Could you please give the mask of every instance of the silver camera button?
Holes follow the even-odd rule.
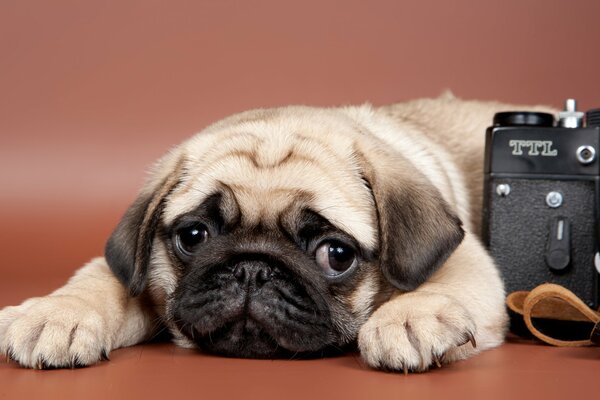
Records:
[[[496,192],[499,196],[504,197],[508,196],[509,195],[511,190],[510,185],[506,184],[498,184],[496,188]]]
[[[552,191],[547,194],[546,199],[546,203],[549,207],[553,208],[557,208],[561,206],[563,202],[563,197],[561,193],[556,191]]]
[[[586,165],[587,165],[593,162],[596,158],[596,152],[594,148],[594,147],[588,145],[584,145],[577,148],[576,155],[577,159],[581,164]]]

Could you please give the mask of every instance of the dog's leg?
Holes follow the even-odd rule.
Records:
[[[33,368],[86,366],[108,357],[108,353],[113,349],[133,345],[150,337],[153,327],[153,316],[149,307],[145,306],[139,298],[131,298],[126,290],[114,276],[103,258],[96,258],[83,267],[70,279],[66,285],[47,296],[29,299],[18,306],[0,309],[0,351],[23,366]]]
[[[494,347],[502,343],[506,331],[507,319],[504,303],[504,294],[502,282],[493,262],[482,246],[472,234],[467,233],[465,239],[440,270],[428,281],[412,292],[397,294],[375,311],[359,332],[358,343],[363,358],[371,367],[404,371],[422,371],[433,365],[465,358],[479,351]]]

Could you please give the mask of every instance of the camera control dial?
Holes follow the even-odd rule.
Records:
[[[543,127],[554,127],[554,117],[552,114],[539,112],[534,112],[517,111],[513,112],[500,112],[495,114],[493,120],[493,126],[520,126]]]

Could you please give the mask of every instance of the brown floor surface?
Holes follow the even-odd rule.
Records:
[[[541,398],[547,399],[582,398],[594,392],[600,375],[600,348],[554,348],[513,339],[499,348],[486,352],[471,359],[425,373],[405,375],[371,370],[364,365],[357,354],[314,360],[280,360],[272,361],[220,358],[177,347],[170,343],[154,343],[113,351],[110,360],[84,369],[38,371],[23,369],[12,363],[0,361],[0,398],[13,399],[37,398],[58,399],[83,398],[90,399],[180,398],[307,399],[380,399],[395,398],[492,399]],[[4,281],[0,283],[0,306],[17,303],[27,297],[44,293],[60,284],[60,279],[56,278],[37,283],[24,280]]]
[[[221,358],[202,354],[192,350],[181,349],[168,342],[138,346],[114,351],[110,360],[84,369],[38,371],[22,369],[12,363],[0,362],[0,398],[77,398],[96,399],[180,397],[185,398],[303,399],[312,398],[376,399],[381,398],[475,398],[486,399],[545,398],[580,398],[593,392],[600,374],[600,348],[588,349],[561,349],[529,344],[509,343],[471,359],[425,373],[407,375],[380,372],[368,369],[356,354],[317,360],[282,360],[270,361]]]

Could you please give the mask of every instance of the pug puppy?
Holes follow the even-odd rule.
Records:
[[[335,108],[291,107],[250,111],[221,120],[172,150],[157,163],[147,183],[108,240],[104,258],[96,258],[75,273],[68,283],[48,296],[30,299],[18,306],[0,310],[0,351],[23,366],[35,368],[86,366],[108,357],[110,350],[141,343],[167,327],[177,345],[233,357],[274,358],[305,354],[316,354],[356,343],[366,364],[386,370],[423,371],[433,365],[455,361],[502,344],[507,325],[502,282],[493,262],[477,238],[482,198],[484,132],[495,112],[521,107],[458,100],[449,95],[377,108],[369,105]]]

